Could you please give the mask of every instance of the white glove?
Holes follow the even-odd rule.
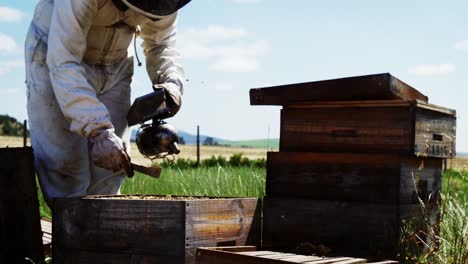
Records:
[[[164,89],[166,97],[166,102],[167,106],[170,110],[170,112],[167,117],[171,117],[175,115],[179,110],[181,106],[181,91],[178,85],[172,82],[167,82],[163,84],[157,84],[153,86],[153,89]]]
[[[122,169],[124,169],[128,176],[130,176],[132,170],[130,160],[125,150],[122,140],[114,133],[114,128],[109,128],[111,129],[100,130],[94,133],[89,139],[91,146],[91,151],[92,159],[95,165],[102,168],[116,172]]]

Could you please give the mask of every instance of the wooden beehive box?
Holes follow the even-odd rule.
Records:
[[[44,259],[41,236],[41,232],[36,182],[34,170],[33,150],[27,146],[26,148],[4,148],[0,149],[0,248],[0,263],[27,263],[26,258],[31,260],[37,263],[41,263]]]
[[[266,196],[264,202],[263,246],[271,248],[293,248],[300,243],[325,244],[336,253],[366,255],[375,255],[394,258],[397,252],[401,227],[404,221],[413,218],[419,221],[423,218],[419,204],[419,198],[427,204],[427,215],[431,223],[437,219],[437,203],[441,187],[442,161],[455,156],[456,114],[453,110],[429,104],[426,96],[389,74],[373,75],[250,90],[251,105],[281,105],[280,153],[268,153],[267,164]]]
[[[414,89],[388,74],[366,76],[261,89],[252,89],[250,95],[252,104],[256,105],[271,104],[283,106],[281,114],[280,151],[346,152],[351,153],[393,153],[407,156],[411,155],[444,158],[453,158],[455,154],[456,120],[456,111],[427,103],[427,98]]]
[[[184,197],[126,196],[91,196],[91,197],[59,199],[54,202],[53,233],[53,262],[58,263],[110,263],[115,264],[122,263],[165,263],[169,264],[186,263],[194,263],[194,252],[196,247],[209,246],[260,245],[260,204],[259,199],[251,198],[226,198],[220,199]]]

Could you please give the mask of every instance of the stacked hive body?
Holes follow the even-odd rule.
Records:
[[[304,242],[327,245],[336,253],[359,253],[394,257],[397,250],[402,221],[411,217],[422,218],[419,203],[419,198],[431,208],[429,220],[436,221],[436,208],[441,186],[442,164],[443,159],[453,157],[455,153],[455,111],[428,104],[426,97],[411,87],[388,74],[375,75],[250,90],[251,105],[282,105],[281,116],[280,152],[268,153],[267,168],[267,185],[264,212],[263,244],[275,248],[293,247]]]

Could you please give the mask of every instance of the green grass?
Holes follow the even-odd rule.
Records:
[[[464,264],[468,263],[468,174],[464,172],[450,170],[444,174],[441,208],[441,217],[439,237],[440,238],[439,242],[440,244],[436,252],[434,252],[434,262],[442,264],[450,263],[457,264]]]
[[[135,177],[126,180],[121,189],[122,194],[151,194],[170,195],[193,196],[228,197],[263,197],[265,184],[265,169],[252,167],[202,167],[200,168],[189,168],[185,169],[171,168],[164,168],[162,173],[160,179],[155,179],[137,173]]]
[[[406,219],[402,229],[402,233],[400,239],[400,250],[399,257],[402,264],[424,263],[445,264],[468,264],[468,203],[467,199],[468,195],[468,179],[465,172],[449,170],[445,172],[443,176],[441,200],[439,202],[439,208],[438,215],[434,217],[435,215],[425,202],[420,201],[420,207],[423,217]]]

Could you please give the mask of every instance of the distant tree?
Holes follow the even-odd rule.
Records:
[[[185,139],[183,138],[185,137],[179,137],[179,144],[181,145],[185,145],[186,143]]]
[[[0,115],[0,134],[2,135],[15,136],[22,136],[23,134],[24,128],[24,124],[20,123],[14,118],[7,115]],[[29,131],[27,131],[28,136],[29,135]]]
[[[203,145],[213,145],[214,143],[214,139],[211,137],[206,137],[204,141],[203,140]]]
[[[3,123],[2,132],[3,135],[11,135],[13,131],[13,128],[10,122],[8,121],[7,121]]]

